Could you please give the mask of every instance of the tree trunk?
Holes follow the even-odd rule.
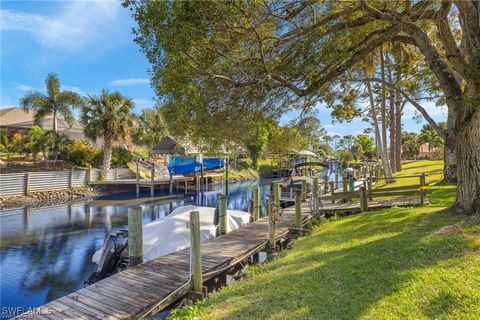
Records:
[[[112,138],[107,136],[105,137],[104,138],[104,150],[103,163],[101,171],[101,175],[103,179],[107,179],[108,173],[110,170],[111,163],[112,157]]]
[[[396,133],[395,140],[395,144],[396,154],[395,152],[396,159],[395,164],[396,162],[396,170],[397,172],[402,170],[402,164],[401,160],[402,160],[401,156],[402,150],[402,116],[404,104],[400,96],[399,96],[396,101],[395,120],[395,127]]]
[[[56,134],[58,129],[57,118],[57,114],[55,110],[53,113],[53,130]]]
[[[465,121],[463,125],[457,125],[456,136],[456,158],[458,159],[456,171],[457,175],[457,198],[454,207],[459,212],[480,214],[480,112],[478,107],[469,120]]]
[[[383,52],[383,46],[381,46],[380,49],[381,72],[381,78],[382,82],[381,86],[382,90],[381,105],[381,112],[382,132],[381,136],[383,148],[384,153],[386,154],[388,153],[387,148],[387,139],[386,118],[386,95],[385,74],[385,64]]]
[[[389,114],[389,118],[390,138],[389,136],[390,144],[390,162],[392,170],[392,172],[396,172],[397,167],[396,158],[397,160],[396,154],[397,150],[396,149],[396,135],[398,134],[396,125],[395,110],[395,97],[393,89],[390,89]]]
[[[380,157],[385,174],[386,183],[390,183],[395,181],[393,177],[389,161],[388,160],[387,154],[385,150],[382,145],[382,141],[379,127],[378,122],[377,114],[374,101],[373,94],[370,82],[366,80],[367,90],[368,88],[370,103],[372,112],[373,124],[374,122],[375,135],[377,143],[377,151]]]

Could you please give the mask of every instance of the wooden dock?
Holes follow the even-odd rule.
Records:
[[[192,289],[192,282],[190,276],[190,250],[186,249],[160,257],[111,276],[92,285],[41,306],[41,314],[24,314],[17,317],[21,319],[123,319],[140,318],[153,312],[158,312],[184,296]],[[268,218],[262,218],[227,234],[208,241],[201,244],[202,270],[204,282],[211,279],[255,254],[266,249],[268,234]],[[287,236],[291,231],[295,223],[295,207],[285,208],[282,220],[277,222],[275,228],[275,236],[277,241]],[[311,214],[310,207],[307,202],[302,202],[302,220],[304,225],[310,218]]]
[[[420,197],[409,197],[407,198],[402,198],[383,200],[370,201],[368,204],[368,209],[384,209],[394,207],[404,207],[409,206],[420,205],[421,202]],[[361,212],[360,202],[340,202],[332,203],[328,201],[322,201],[322,205],[320,209],[322,212],[329,213],[355,212]]]

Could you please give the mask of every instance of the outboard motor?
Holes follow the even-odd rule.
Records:
[[[110,234],[106,240],[102,250],[100,260],[99,258],[97,271],[92,273],[89,278],[85,282],[86,285],[90,285],[111,275],[124,270],[128,267],[129,262],[128,249],[128,230],[121,230],[114,234]]]

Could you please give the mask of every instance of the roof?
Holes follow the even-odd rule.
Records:
[[[176,151],[180,151],[175,140],[171,137],[170,136],[166,136],[159,141],[151,150],[153,154],[170,154],[179,153]]]
[[[0,127],[4,127],[29,130],[34,124],[33,112],[25,112],[21,107],[14,107],[10,108],[0,109]],[[58,132],[66,134],[70,138],[80,140],[86,139],[84,134],[82,125],[77,121],[75,121],[71,128],[62,116],[57,116],[57,124]],[[53,116],[47,116],[42,121],[41,125],[44,130],[53,130]]]

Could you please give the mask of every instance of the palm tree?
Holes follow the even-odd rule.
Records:
[[[133,139],[136,144],[141,145],[147,146],[151,148],[155,146],[162,138],[168,134],[165,122],[162,114],[159,109],[144,109],[139,117],[138,117],[136,126],[135,131],[133,135]]]
[[[57,75],[53,73],[49,73],[46,80],[47,95],[37,92],[28,92],[20,101],[21,106],[25,111],[34,110],[34,124],[41,126],[44,118],[49,115],[53,115],[53,131],[57,132],[58,129],[57,120],[58,115],[62,115],[69,126],[72,126],[74,122],[72,108],[81,106],[82,100],[78,94],[72,91],[66,90],[61,90],[59,80]]]
[[[110,169],[112,154],[112,149],[113,143],[121,138],[125,139],[133,125],[133,121],[134,117],[132,111],[134,104],[133,100],[123,96],[118,92],[109,93],[108,91],[103,90],[99,96],[92,95],[87,96],[85,100],[85,104],[82,108],[81,121],[83,123],[85,135],[95,141],[99,138],[103,138],[104,142],[104,148],[103,165],[101,171],[101,175],[105,180]]]

